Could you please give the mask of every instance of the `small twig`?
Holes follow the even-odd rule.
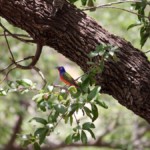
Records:
[[[7,29],[5,28],[1,22],[0,23],[1,28],[2,27],[4,31],[11,35],[12,37],[17,39],[23,42],[30,43],[35,43],[35,41],[33,40],[24,39],[19,37],[12,33]]]
[[[86,11],[87,11],[92,9],[104,7],[110,6],[118,4],[127,3],[132,3],[141,2],[141,0],[125,0],[127,1],[123,1],[111,2],[106,4],[102,4],[97,6],[89,7],[81,10]]]
[[[63,118],[63,114],[58,121],[54,126],[54,130]]]
[[[51,85],[54,86],[56,88],[63,89],[67,91],[69,90],[64,86],[58,85],[53,85],[55,84]]]
[[[10,48],[10,47],[6,34],[4,30],[4,35],[8,48],[9,51],[11,55],[13,61],[15,62],[15,60]]]
[[[149,53],[150,51],[150,50],[147,51],[143,53]]]
[[[29,56],[27,57],[26,57],[20,60],[16,61],[16,63],[22,62],[29,59],[31,59],[35,56]],[[11,64],[4,68],[5,69],[0,70],[0,72],[2,72],[6,70],[11,67],[14,63],[11,63]]]
[[[119,4],[127,2],[132,2],[136,3],[137,2],[142,2],[140,1],[136,1],[128,0],[130,1],[126,0],[128,1],[121,1],[115,2],[104,4],[97,6],[86,8],[81,10],[86,11],[99,8],[107,8],[116,9],[128,12],[136,15],[139,16],[149,19],[149,17],[141,15],[132,11],[122,8],[112,6],[112,5]]]
[[[33,69],[39,74],[42,79],[44,83],[43,87],[42,88],[42,89],[46,86],[47,82],[43,74],[40,70],[40,69],[34,66]]]
[[[79,125],[79,121],[76,116],[74,112],[74,117],[76,121],[77,125]]]
[[[149,19],[149,17],[141,15],[132,11],[125,9],[117,7],[110,6],[106,7],[108,6],[104,7],[100,7],[103,8],[108,8],[121,10],[127,12],[128,12],[135,15],[143,17]]]
[[[16,65],[15,67],[9,70],[6,74],[3,80],[1,82],[0,80],[0,85],[5,79],[6,81],[7,76],[8,78],[9,73],[13,71],[13,70],[17,68]]]

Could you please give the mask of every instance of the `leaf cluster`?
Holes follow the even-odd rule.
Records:
[[[140,36],[141,38],[140,43],[142,48],[148,39],[149,37],[150,39],[150,14],[149,10],[147,14],[146,15],[147,9],[146,9],[149,5],[150,7],[150,2],[149,2],[146,0],[142,0],[141,2],[137,2],[133,4],[132,3],[133,8],[137,11],[138,15],[138,18],[139,22],[137,23],[132,24],[127,28],[130,29],[134,27],[139,26],[140,28]]]

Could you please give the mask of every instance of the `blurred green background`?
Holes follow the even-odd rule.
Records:
[[[117,149],[122,150],[132,150],[136,149],[143,150],[150,150],[149,137],[150,139],[150,127],[144,120],[137,116],[129,110],[122,106],[115,100],[111,96],[103,94],[101,98],[109,107],[109,109],[99,109],[99,117],[95,124],[96,126],[95,133],[97,138],[101,138],[102,142],[106,143],[106,146],[102,147],[87,147],[59,148],[66,150],[70,149],[77,150],[75,149],[86,150],[113,150]],[[23,120],[21,124],[21,133],[27,133],[34,130],[34,127],[38,125],[34,122],[29,123],[28,121],[35,116],[42,116],[47,115],[37,110],[36,105],[32,99],[34,92],[29,93],[25,94],[14,93],[10,94],[6,97],[0,97],[0,149],[3,149],[8,143],[14,130],[18,117],[21,116]],[[103,8],[97,10],[94,12],[87,12],[87,14],[93,18],[101,25],[110,32],[114,34],[122,37],[129,41],[136,47],[140,49],[140,37],[138,28],[134,28],[127,31],[127,27],[131,24],[137,22],[137,16],[129,13],[118,10]],[[55,67],[61,65],[65,66],[66,69],[75,79],[83,73],[78,66],[66,58],[49,47],[44,47],[41,57],[37,65],[40,68],[49,84],[61,84],[59,80],[58,73]],[[35,51],[35,45],[31,44],[26,44],[9,37],[9,41],[11,48],[16,60],[18,60],[30,55],[34,55]],[[6,86],[9,80],[14,81],[18,79],[28,78],[37,83],[39,87],[44,83],[39,76],[35,71],[19,70],[17,69],[10,73],[6,81],[1,84],[1,87]],[[70,132],[70,127],[63,122],[61,122],[57,128],[57,132],[55,132],[48,137],[46,143],[52,142],[57,144],[61,143]],[[10,58],[8,54],[8,49],[4,37],[0,36],[0,47],[1,51],[0,55],[1,61],[0,69],[4,68],[11,63]],[[19,29],[12,26],[6,21],[2,18],[2,22],[5,26],[9,30],[14,33],[25,33]],[[118,6],[127,9],[132,9],[130,3],[125,3]],[[150,49],[150,41],[148,40],[142,50],[144,52]],[[102,1],[98,1],[97,4],[101,4],[113,1],[109,0],[104,0]],[[0,73],[0,81],[4,78],[6,72]],[[21,142],[18,137],[15,141],[15,145],[20,145]],[[93,143],[93,140],[89,138],[89,143]],[[150,53],[146,53],[147,57],[150,58]],[[77,5],[79,7],[82,5],[78,2]],[[4,33],[2,29],[0,29],[0,33]],[[84,120],[87,118],[84,117],[80,119]]]

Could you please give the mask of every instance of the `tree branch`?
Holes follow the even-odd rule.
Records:
[[[12,36],[12,37],[17,39],[23,42],[30,43],[35,43],[35,41],[33,40],[24,39],[19,37],[19,36],[23,36],[23,35],[19,34],[18,36],[18,34],[14,34],[9,31],[9,30],[5,28],[1,22],[0,20],[0,25],[3,29],[5,33],[6,31],[8,34],[8,35]],[[3,35],[6,36],[6,34]],[[1,35],[2,37],[2,34]],[[25,37],[25,34],[24,36]],[[27,36],[26,35],[26,37],[27,37]]]

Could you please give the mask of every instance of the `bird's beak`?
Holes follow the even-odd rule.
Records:
[[[58,69],[60,67],[56,66],[55,69]]]

